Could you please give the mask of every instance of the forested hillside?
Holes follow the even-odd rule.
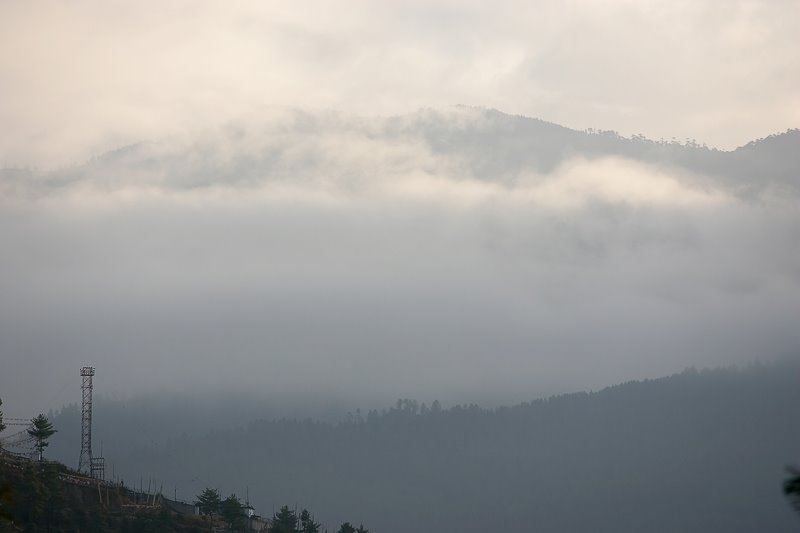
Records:
[[[781,492],[786,465],[800,461],[800,364],[786,362],[738,369],[690,370],[666,378],[621,384],[597,392],[567,394],[487,411],[473,405],[444,408],[401,399],[391,409],[352,413],[348,420],[335,424],[290,419],[255,421],[237,429],[203,431],[125,450],[106,451],[107,460],[115,462],[118,474],[153,471],[167,487],[196,494],[207,480],[216,480],[223,492],[248,486],[252,501],[269,516],[273,506],[288,501],[301,501],[333,521],[356,518],[380,533],[415,531],[795,531],[800,522]],[[104,415],[117,417],[115,427],[121,427],[129,415],[124,410]],[[158,416],[163,420],[182,416],[166,407]],[[137,428],[132,424],[128,432],[134,437]]]
[[[141,505],[142,501],[136,500],[132,492],[116,485],[97,484],[56,462],[39,463],[22,459],[9,454],[0,454],[0,533],[28,532],[69,533],[79,532],[102,533],[140,533],[144,532],[173,533],[204,533],[214,531],[211,523],[194,516],[172,512],[169,507],[153,500],[153,505]]]

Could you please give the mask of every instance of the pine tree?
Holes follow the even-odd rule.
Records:
[[[295,511],[290,510],[288,506],[284,505],[280,509],[273,517],[273,523],[270,532],[273,533],[299,533],[298,527],[298,519]]]
[[[346,522],[341,525],[339,530],[338,533],[356,533],[356,529],[348,522]]]
[[[245,517],[244,506],[235,494],[232,494],[222,501],[219,507],[220,511],[220,515],[227,524],[230,529],[235,531],[243,529],[245,524]]]
[[[57,430],[54,429],[52,424],[47,417],[41,414],[31,420],[31,427],[27,430],[28,434],[36,440],[35,448],[38,452],[38,458],[40,462],[43,460],[43,449],[49,445],[47,441]]]
[[[300,533],[320,533],[320,523],[315,522],[308,510],[304,509],[301,511],[299,519],[300,525]]]
[[[212,516],[215,514],[219,513],[220,509],[221,499],[219,493],[216,489],[206,488],[198,497],[197,504],[200,514],[206,516]]]

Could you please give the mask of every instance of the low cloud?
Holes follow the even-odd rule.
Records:
[[[124,395],[159,389],[204,393],[232,390],[322,398],[336,396],[370,407],[408,396],[447,401],[505,402],[677,371],[689,365],[719,365],[796,353],[800,345],[795,318],[800,312],[800,238],[796,197],[764,194],[755,202],[730,193],[720,179],[618,157],[571,157],[547,172],[532,168],[486,166],[459,145],[445,152],[424,135],[374,121],[309,116],[223,129],[131,147],[78,167],[6,180],[0,211],[0,246],[9,251],[0,262],[0,348],[4,402],[37,411],[74,398],[71,388],[56,394],[62,383],[75,384],[80,365],[96,364],[104,389]]]

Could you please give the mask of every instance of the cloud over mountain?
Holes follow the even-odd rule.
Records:
[[[795,88],[800,85],[799,42],[794,22],[800,18],[800,7],[793,1],[757,2],[730,0],[722,10],[716,0],[669,2],[613,0],[559,3],[506,0],[491,3],[468,1],[357,2],[346,9],[336,2],[317,2],[311,5],[235,1],[227,2],[164,0],[156,6],[87,0],[66,4],[50,0],[0,4],[0,97],[0,166],[51,166],[72,163],[140,139],[209,127],[234,117],[261,117],[273,107],[294,106],[369,114],[405,114],[419,108],[460,104],[494,107],[579,128],[602,127],[659,138],[697,138],[719,147],[733,148],[759,136],[797,126],[800,117]]]
[[[121,148],[81,165],[53,171],[3,171],[0,243],[9,252],[1,262],[0,351],[29,381],[46,360],[54,375],[67,376],[87,360],[103,368],[109,384],[119,391],[138,392],[137,382],[183,390],[236,387],[254,391],[326,393],[372,404],[436,391],[440,399],[504,401],[677,370],[691,364],[714,365],[797,352],[800,342],[795,324],[800,300],[797,157],[786,149],[798,135],[794,130],[732,152],[576,131],[544,122],[465,107],[371,120],[338,113],[281,112],[270,118]]]

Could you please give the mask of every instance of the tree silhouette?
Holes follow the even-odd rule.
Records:
[[[787,467],[790,477],[783,481],[783,492],[789,499],[796,511],[800,513],[800,470],[793,467]]]
[[[339,530],[338,533],[356,533],[356,529],[348,522],[346,522],[341,525]]]
[[[1,410],[0,411],[0,432],[2,432],[6,427],[3,422],[3,414]],[[2,400],[0,397],[0,406],[2,406]]]
[[[35,448],[38,452],[38,459],[41,463],[43,459],[43,449],[49,445],[47,441],[57,430],[54,429],[52,423],[42,413],[30,421],[32,425],[26,432],[36,440]]]
[[[244,507],[239,499],[235,494],[232,494],[221,502],[219,507],[220,511],[220,515],[227,524],[230,529],[235,530],[242,530],[245,524],[245,516]]]
[[[296,514],[293,510],[290,510],[288,506],[284,505],[280,509],[273,517],[273,523],[270,532],[273,533],[298,533],[298,518]]]
[[[200,514],[206,516],[212,516],[217,513],[219,513],[221,501],[219,493],[216,489],[206,488],[198,497],[197,504]]]
[[[299,520],[300,528],[300,533],[319,533],[320,529],[320,524],[315,521],[307,509],[303,509],[300,514]]]
[[[272,529],[269,530],[274,533],[297,533],[297,514],[290,509],[288,505],[284,505],[272,518]]]

